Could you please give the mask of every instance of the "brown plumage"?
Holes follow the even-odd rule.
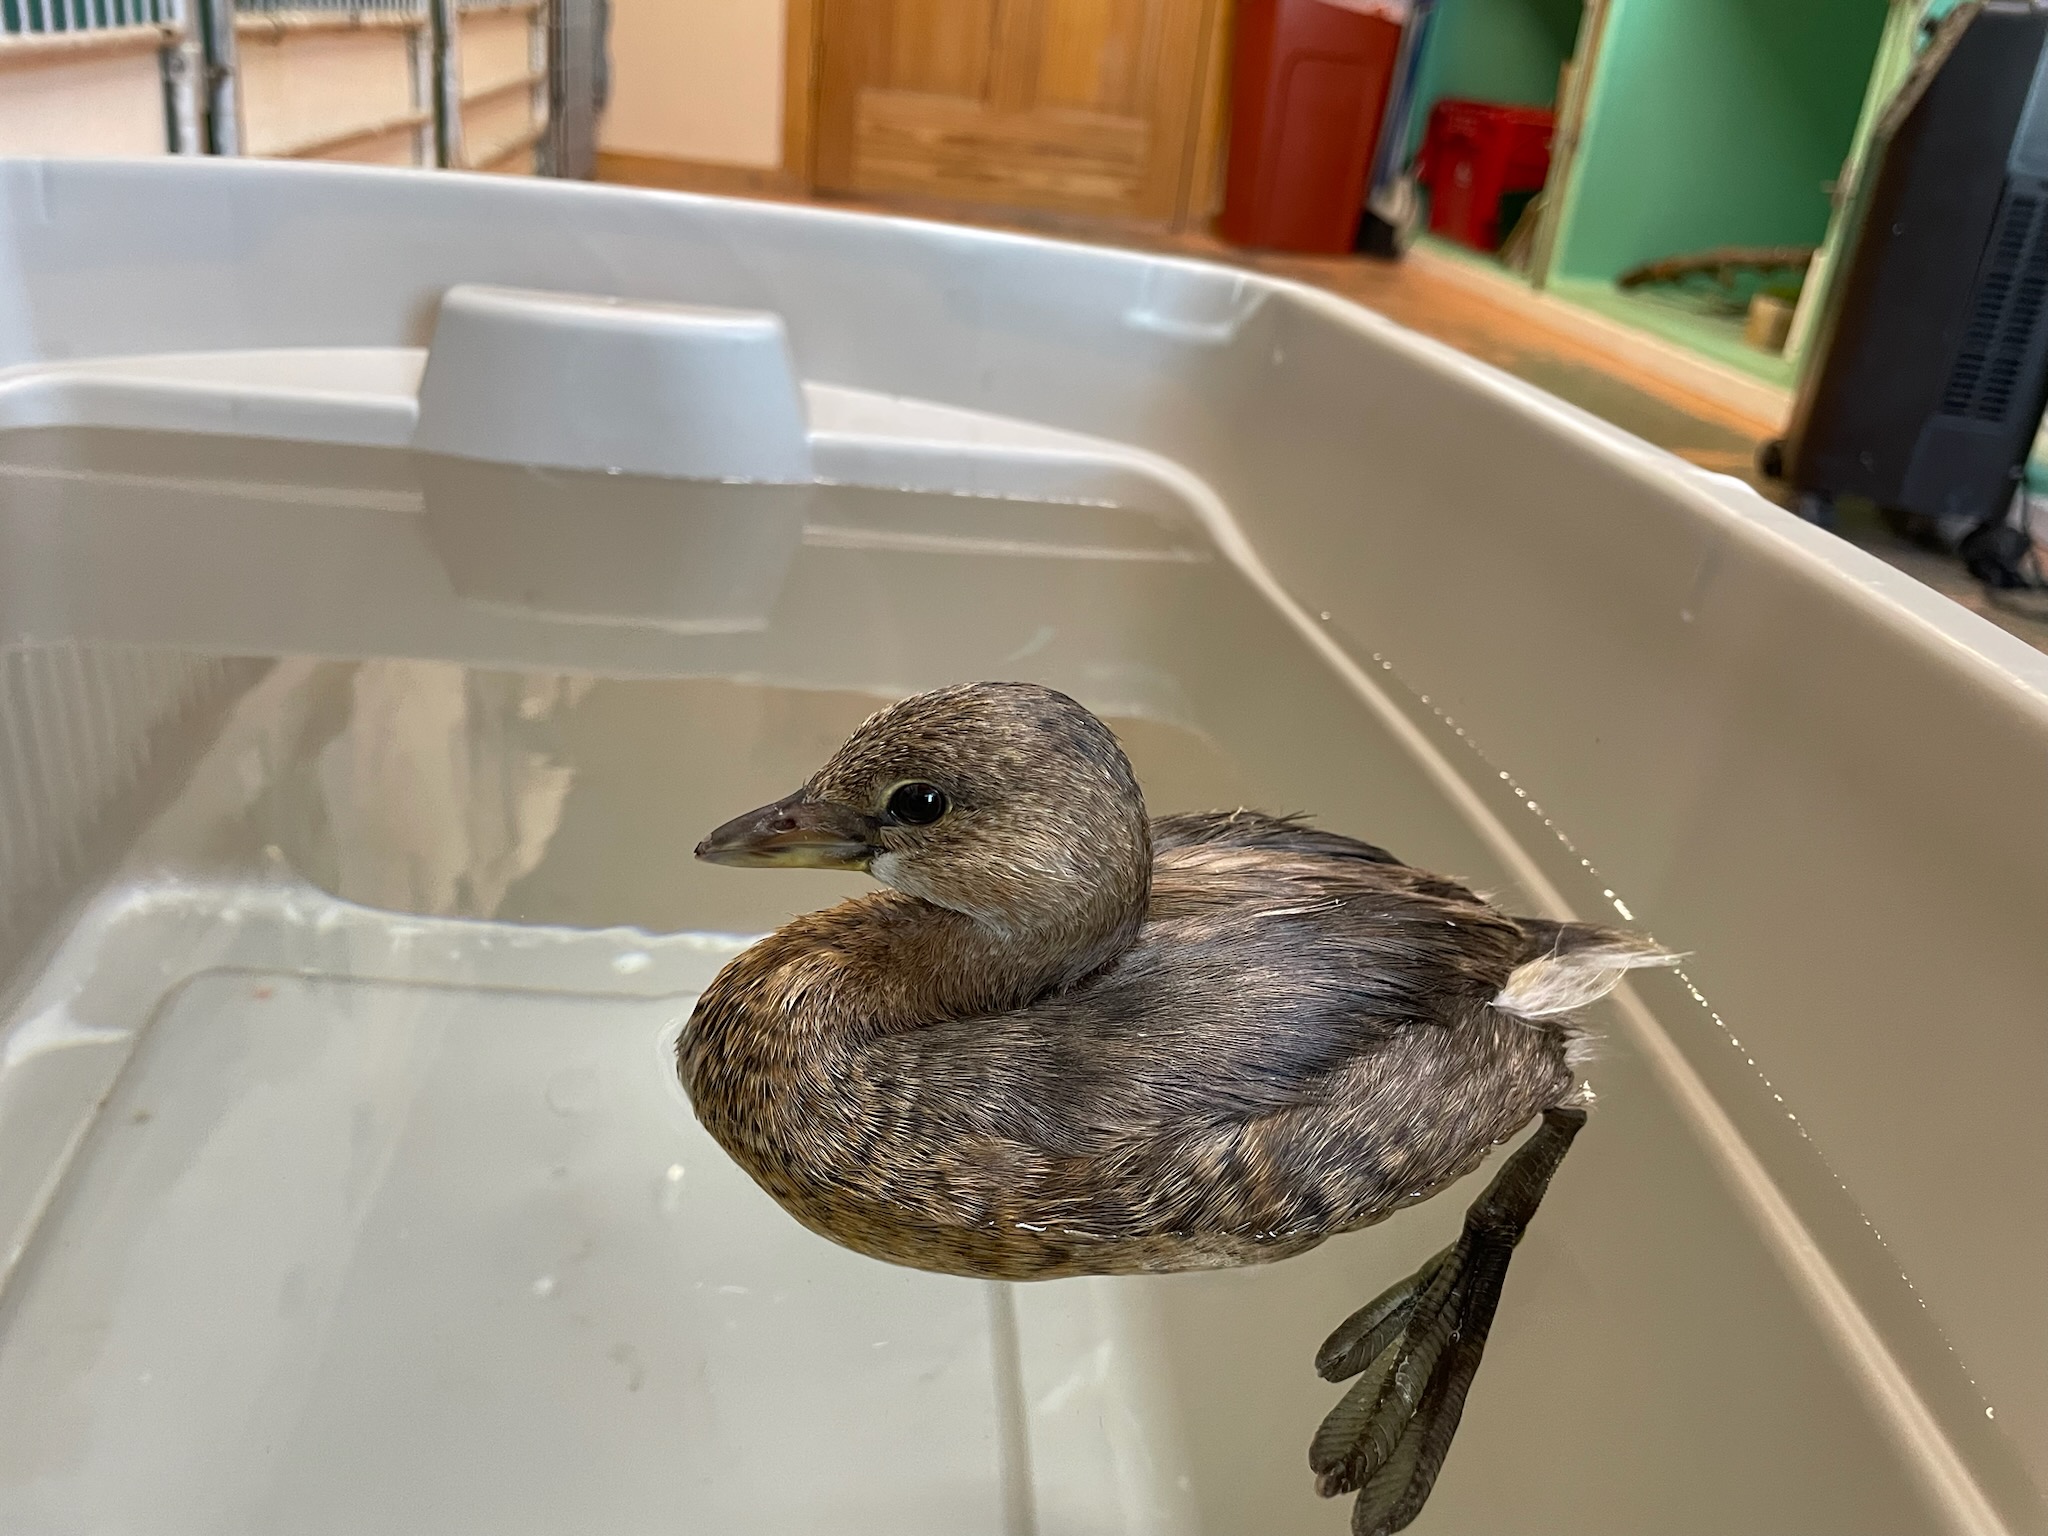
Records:
[[[677,1048],[680,1075],[701,1120],[732,1156],[787,1210],[819,1233],[882,1260],[952,1273],[1009,1279],[1194,1269],[1281,1259],[1386,1217],[1456,1181],[1535,1116],[1553,1110],[1550,1158],[1511,1220],[1510,1249],[1575,1126],[1570,1010],[1662,952],[1611,930],[1507,916],[1455,882],[1408,867],[1381,849],[1292,820],[1243,811],[1150,819],[1128,761],[1106,726],[1063,694],[1023,684],[971,684],[909,699],[868,720],[798,794],[721,827],[697,851],[719,862],[865,868],[891,888],[795,920],[730,962],[702,996]],[[1482,1335],[1499,1282],[1433,1286],[1431,1270],[1360,1314],[1372,1352],[1335,1376],[1390,1361],[1372,1392],[1383,1449],[1347,1442],[1320,1453],[1326,1493],[1403,1472],[1363,1529],[1395,1529],[1421,1507],[1463,1398],[1423,1365],[1406,1397],[1391,1380],[1419,1330]]]

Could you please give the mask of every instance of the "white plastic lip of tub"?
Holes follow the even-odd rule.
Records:
[[[465,285],[447,291],[430,347],[284,348],[80,359],[0,369],[0,430],[40,427],[102,428],[240,437],[363,448],[415,448],[479,462],[749,485],[832,485],[1061,502],[1112,501],[1132,493],[1130,467],[1146,456],[1088,436],[967,410],[797,379],[781,318],[769,313]]]

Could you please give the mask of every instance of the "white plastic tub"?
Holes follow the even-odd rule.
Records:
[[[1156,808],[1302,808],[1523,906],[1634,921],[1693,958],[1607,1013],[1597,1112],[1522,1248],[1458,1442],[1418,1530],[1539,1533],[2012,1532],[2048,1530],[2043,940],[2048,928],[2048,660],[1845,545],[1527,388],[1319,293],[1211,267],[897,221],[565,185],[262,164],[0,164],[0,1530],[11,1536],[519,1532],[1337,1533],[1348,1511],[1314,1499],[1303,1451],[1332,1394],[1308,1364],[1327,1328],[1448,1238],[1466,1192],[1259,1272],[998,1287],[887,1269],[812,1238],[753,1189],[693,1124],[665,1055],[694,993],[746,936],[857,887],[845,877],[707,869],[688,857],[703,830],[797,783],[877,701],[957,678],[1027,676],[1070,690],[1118,725]]]

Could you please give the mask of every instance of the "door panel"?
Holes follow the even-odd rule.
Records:
[[[1143,114],[1139,64],[1149,30],[1146,0],[1044,0],[1043,49],[1038,74],[1038,98],[1044,105],[1131,115]]]
[[[820,190],[882,196],[895,194],[1167,222],[1176,216],[1186,196],[1205,44],[1215,0],[827,0],[822,11],[815,180]]]
[[[883,38],[875,84],[891,90],[982,99],[988,94],[998,0],[896,0],[875,7],[875,24]]]

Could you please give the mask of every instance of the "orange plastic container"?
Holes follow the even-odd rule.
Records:
[[[1231,134],[1225,202],[1216,230],[1234,244],[1283,251],[1338,253],[1351,251],[1399,50],[1401,25],[1348,0],[1243,0],[1236,22]]]

